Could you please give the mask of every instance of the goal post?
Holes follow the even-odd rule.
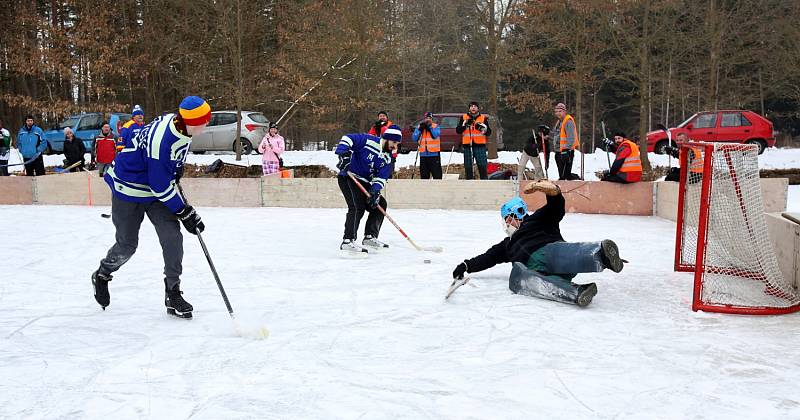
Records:
[[[782,275],[768,234],[761,191],[758,166],[758,146],[742,144],[689,142],[680,146],[680,177],[674,266],[676,271],[695,272],[692,309],[713,312],[760,315],[780,314],[800,311],[800,293]]]

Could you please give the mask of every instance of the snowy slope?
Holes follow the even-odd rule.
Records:
[[[442,301],[453,268],[461,259],[477,254],[502,237],[496,212],[426,210],[390,210],[399,223],[419,244],[445,246],[443,255],[414,252],[388,222],[381,237],[392,245],[391,251],[362,260],[342,260],[337,251],[343,223],[344,209],[199,209],[208,227],[205,238],[237,314],[253,323],[265,322],[273,334],[265,342],[236,337],[195,237],[185,237],[184,295],[196,308],[193,321],[168,318],[163,309],[160,248],[151,226],[145,221],[138,252],[111,282],[111,306],[104,312],[93,301],[89,276],[113,240],[112,223],[98,216],[108,208],[29,206],[0,206],[5,221],[14,221],[12,239],[5,244],[5,280],[0,285],[0,418],[50,419],[55,418],[329,419],[712,418],[800,418],[797,379],[800,375],[800,355],[796,350],[800,316],[748,317],[690,312],[691,276],[672,272],[673,223],[657,218],[568,214],[561,227],[567,240],[615,239],[630,263],[620,275],[610,272],[579,276],[579,281],[597,281],[600,292],[588,309],[514,295],[507,289],[508,264],[474,275],[475,288],[464,286],[447,302]]]

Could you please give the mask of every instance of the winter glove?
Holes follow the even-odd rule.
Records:
[[[428,129],[428,125],[424,123],[420,123],[418,128],[420,132],[424,132],[423,131]]]
[[[471,119],[465,120],[463,121],[463,125],[464,127],[468,127],[472,125],[474,123],[474,119],[470,118]]]
[[[539,125],[537,128],[538,132],[543,133],[541,134],[547,136],[550,132],[550,127],[546,125]]]
[[[370,191],[370,196],[367,201],[367,204],[370,209],[376,209],[379,204],[380,199],[381,195],[380,194],[380,190],[371,191],[373,190]]]
[[[349,167],[352,157],[352,151],[348,150],[339,155],[339,161],[336,166],[340,171],[347,171]]]
[[[485,124],[478,122],[480,123],[476,123],[475,127],[481,132],[483,133],[486,132],[487,127]]]
[[[453,278],[459,280],[463,279],[464,278],[464,274],[468,271],[468,267],[466,261],[463,261],[454,269],[453,274]]]
[[[605,139],[602,139],[603,146],[603,150],[609,151],[613,149],[613,148],[616,144],[614,141],[607,138],[603,138]]]
[[[186,205],[183,209],[175,214],[182,223],[188,232],[196,235],[204,231],[205,226],[200,217],[191,205]]]
[[[375,122],[375,126],[379,128],[384,126],[388,123],[387,122],[382,120],[378,120]]]

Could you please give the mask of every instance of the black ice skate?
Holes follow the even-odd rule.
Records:
[[[610,240],[603,240],[601,243],[601,255],[602,261],[606,268],[618,273],[622,271],[624,265],[627,261],[620,258],[618,248],[614,241]]]
[[[192,319],[193,306],[183,299],[182,295],[183,291],[180,291],[179,286],[175,286],[172,290],[167,290],[165,294],[165,304],[168,314],[181,318],[188,319]]]
[[[370,235],[366,235],[362,242],[363,246],[377,250],[389,248],[389,245],[378,240]]]
[[[108,289],[108,284],[112,279],[112,275],[102,274],[97,270],[92,275],[92,282],[94,290],[94,296],[97,302],[102,307],[103,311],[110,303],[110,295]]]
[[[578,289],[578,294],[576,299],[575,304],[580,307],[584,307],[588,306],[591,302],[593,298],[597,293],[597,287],[595,283],[589,283],[587,284],[579,285],[577,289]]]

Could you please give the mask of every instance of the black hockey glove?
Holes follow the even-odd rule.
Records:
[[[487,127],[485,124],[478,122],[475,126],[479,131],[484,132],[486,131]]]
[[[367,201],[367,204],[370,209],[376,209],[379,204],[380,198],[381,197],[380,190],[375,190],[377,191],[370,191],[370,196]]]
[[[186,205],[183,209],[175,214],[181,222],[189,233],[196,235],[204,231],[205,226],[200,217],[191,205]]]
[[[184,166],[179,166],[181,167],[177,167],[175,171],[175,176],[174,178],[175,182],[179,182],[182,177],[184,173]]]
[[[387,125],[387,121],[379,120],[376,121],[376,126],[381,127]]]
[[[541,134],[547,136],[550,132],[550,127],[546,125],[539,125],[537,128],[538,132],[543,133]]]
[[[603,149],[607,151],[610,151],[614,147],[616,143],[614,141],[607,138],[605,138],[602,140],[604,148]]]
[[[348,150],[339,155],[338,154],[339,160],[339,161],[336,166],[340,171],[347,171],[349,167],[352,157],[352,151]]]
[[[420,132],[422,132],[429,128],[428,127],[427,124],[423,123],[420,123],[418,128]]]
[[[468,271],[468,267],[466,261],[463,261],[454,269],[453,274],[453,278],[456,279],[460,280],[464,278],[464,274]]]

